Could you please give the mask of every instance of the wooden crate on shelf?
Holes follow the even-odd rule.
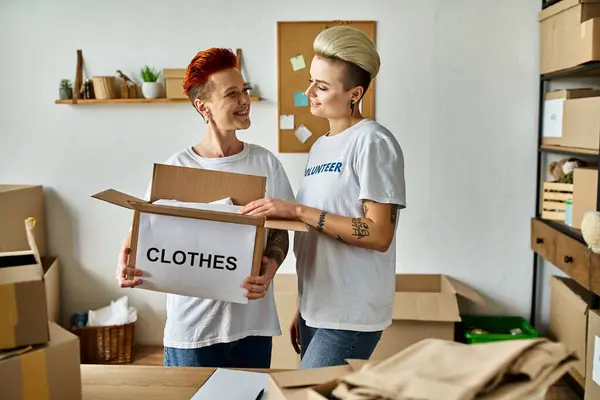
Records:
[[[542,218],[544,219],[562,222],[565,222],[566,200],[573,200],[573,184],[550,182],[544,182],[543,185],[542,210]]]

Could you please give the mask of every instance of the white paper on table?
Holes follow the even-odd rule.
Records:
[[[212,400],[216,399],[223,400],[254,400],[263,388],[265,390],[261,399],[267,399],[268,374],[257,372],[242,371],[218,368],[194,395],[190,400]]]
[[[245,304],[249,301],[245,296],[246,290],[240,286],[245,278],[251,274],[256,230],[256,226],[145,213],[140,213],[138,244],[136,255],[136,268],[143,271],[143,283],[138,288],[187,296]],[[226,204],[185,203],[172,200],[158,200],[154,204],[236,213],[240,206]]]
[[[299,125],[301,126],[296,130],[294,134],[301,143],[305,143],[312,135],[312,133],[308,128],[303,125]]]
[[[595,336],[593,355],[592,379],[596,384],[600,385],[600,338],[599,336]]]
[[[543,125],[543,137],[552,138],[558,138],[562,137],[563,115],[563,108],[565,99],[551,99],[549,100],[545,100],[544,104]]]
[[[294,129],[295,126],[294,121],[294,115],[280,115],[280,129],[285,130],[290,130]]]

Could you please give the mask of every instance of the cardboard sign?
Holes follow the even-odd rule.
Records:
[[[136,258],[136,267],[144,272],[144,283],[139,287],[144,289],[177,294],[245,304],[249,301],[245,296],[246,290],[240,286],[246,277],[251,275],[257,226],[146,213],[141,213],[140,217],[138,243]],[[207,204],[190,204],[168,201],[160,201],[164,205],[176,205],[191,208],[212,208],[217,205]],[[218,205],[222,209],[228,206]]]
[[[307,232],[307,227],[303,222],[295,220],[281,220],[240,214],[239,209],[250,202],[264,197],[267,177],[161,164],[155,164],[149,202],[112,189],[96,193],[92,197],[134,211],[130,246],[131,250],[126,265],[143,270],[143,283],[138,288],[209,299],[246,303],[245,290],[241,286],[246,276],[259,276],[268,229]]]

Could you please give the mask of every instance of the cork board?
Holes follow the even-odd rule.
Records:
[[[310,21],[308,22],[278,22],[278,117],[278,148],[280,153],[307,153],[315,141],[329,130],[328,119],[313,116],[303,94],[309,86],[311,60],[314,56],[313,41],[322,30],[339,25],[347,25],[363,31],[375,42],[376,21]],[[374,119],[375,80],[373,80],[361,103],[362,114],[367,118]],[[295,136],[295,132],[302,124],[312,132],[312,136],[304,143]],[[302,55],[305,67],[303,68],[294,67],[291,59]],[[282,123],[281,115],[293,116],[293,128],[290,129],[292,119],[288,118]]]

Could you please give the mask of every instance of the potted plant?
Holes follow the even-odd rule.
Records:
[[[66,79],[62,79],[60,82],[59,95],[59,99],[62,100],[72,99],[73,97],[73,91],[72,86],[70,80]]]
[[[157,81],[160,74],[160,71],[146,65],[140,70],[140,75],[142,82],[142,92],[145,98],[159,98],[161,94],[162,85],[159,83]]]

